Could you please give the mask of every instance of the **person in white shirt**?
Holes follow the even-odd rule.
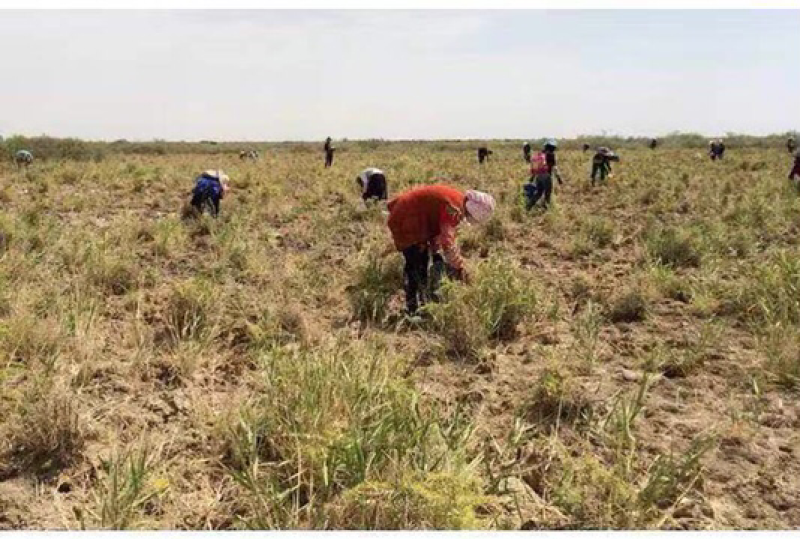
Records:
[[[356,181],[360,186],[362,191],[362,198],[366,203],[369,199],[376,201],[387,200],[388,196],[388,190],[386,177],[384,171],[371,167],[364,170],[357,176]]]

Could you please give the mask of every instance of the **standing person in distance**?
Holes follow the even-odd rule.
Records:
[[[787,140],[787,149],[790,154],[794,153],[797,148],[797,144],[796,140],[794,136],[790,136]]]
[[[657,148],[658,144],[658,143],[657,139],[654,138],[650,140],[649,147],[651,150],[655,150]]]
[[[333,163],[334,153],[337,149],[332,145],[332,141],[331,137],[327,137],[324,145],[325,161],[325,168],[331,167]]]

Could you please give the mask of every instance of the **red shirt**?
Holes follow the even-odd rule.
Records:
[[[414,188],[393,198],[388,204],[389,215],[388,224],[396,248],[401,251],[413,245],[426,244],[436,251],[442,249],[448,263],[456,269],[461,269],[463,264],[455,243],[455,230],[464,215],[465,195],[460,190],[444,185],[429,185]]]

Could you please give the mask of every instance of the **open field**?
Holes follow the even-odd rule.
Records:
[[[472,147],[410,144],[343,146],[332,169],[324,170],[319,146],[269,149],[253,164],[228,155],[109,156],[100,162],[38,161],[27,172],[0,163],[0,528],[692,528],[798,528],[800,520],[800,198],[788,184],[789,156],[782,148],[730,148],[723,162],[710,162],[701,149],[624,149],[607,186],[589,188],[590,152],[561,151],[558,162],[567,184],[556,187],[554,209],[526,214],[518,197],[527,172],[517,145],[490,144],[496,155],[480,170]],[[401,256],[380,257],[390,240],[379,208],[363,209],[353,180],[366,165],[386,170],[391,194],[440,176],[455,186],[484,189],[497,196],[499,212],[486,228],[462,228],[459,240],[475,279],[471,288],[453,284],[422,326],[412,328],[398,315],[402,307]],[[181,221],[180,210],[199,171],[220,167],[230,174],[233,189],[218,220]]]

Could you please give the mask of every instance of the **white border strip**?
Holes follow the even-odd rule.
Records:
[[[796,0],[513,0],[383,0],[376,2],[364,0],[171,0],[0,0],[0,9],[287,9],[367,9],[371,10],[380,9],[536,9],[678,9],[787,9],[800,10],[800,1]]]

